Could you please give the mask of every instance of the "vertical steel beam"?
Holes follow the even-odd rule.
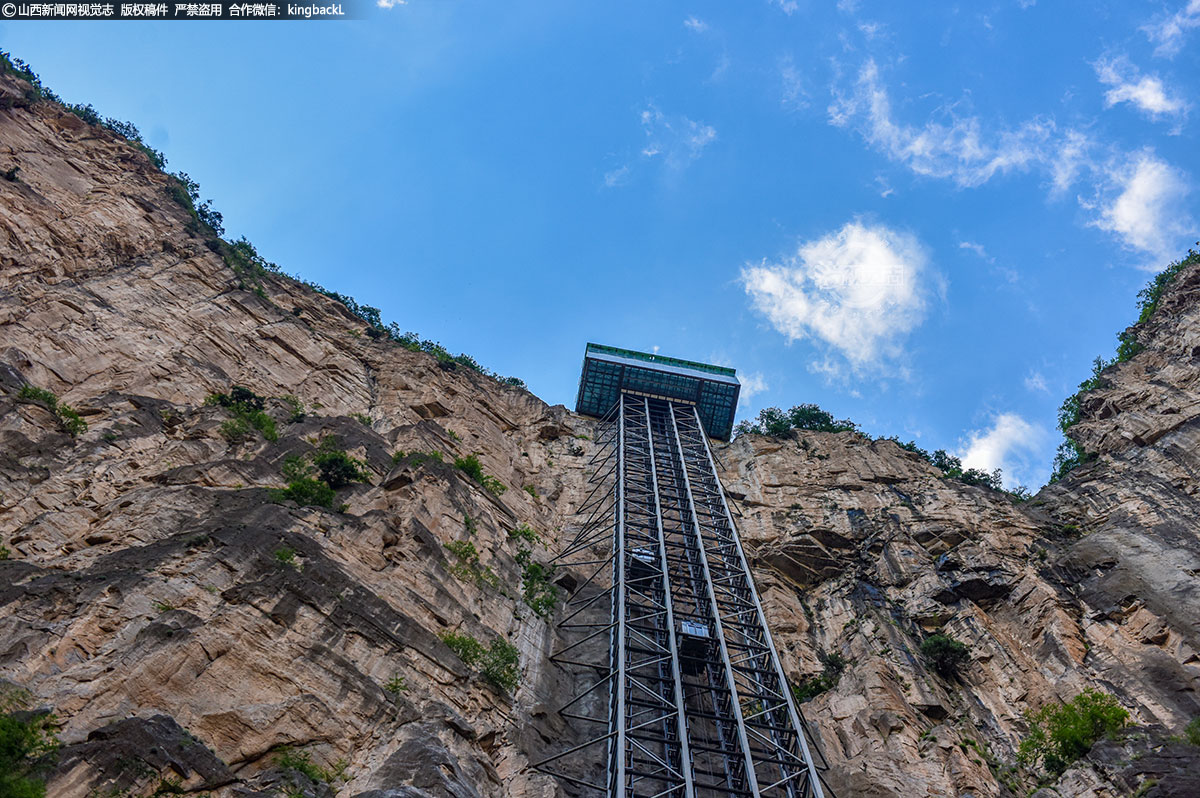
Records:
[[[680,768],[684,781],[684,795],[688,798],[694,798],[695,792],[693,781],[691,754],[689,744],[683,686],[674,616],[673,593],[670,580],[657,471],[649,399],[643,398],[647,427],[647,437],[654,498],[654,506],[658,538],[659,559],[661,567],[671,664],[674,697],[676,706],[677,732],[680,739]]]
[[[700,554],[700,560],[707,590],[723,667],[730,692],[730,703],[744,761],[746,784],[753,798],[760,798],[753,756],[748,740],[733,669],[728,650],[719,606],[714,592],[708,554],[701,530],[701,524],[696,509],[690,481],[685,464],[681,471],[696,541]],[[668,410],[675,439],[675,446],[682,461],[683,453],[673,404],[668,404]]]
[[[625,495],[626,477],[625,464],[626,424],[624,400],[619,398],[617,441],[617,475],[616,490],[617,494],[614,567],[613,574],[614,616],[615,625],[613,639],[615,680],[612,688],[614,692],[610,721],[615,723],[613,742],[613,756],[609,761],[612,781],[611,795],[623,795],[626,787],[626,759],[628,720],[626,697],[626,627],[625,540],[626,514]]]

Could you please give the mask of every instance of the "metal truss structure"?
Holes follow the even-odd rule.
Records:
[[[559,558],[591,571],[568,601],[568,613],[560,625],[570,644],[551,658],[562,665],[592,669],[597,677],[562,709],[565,717],[594,725],[593,737],[538,764],[544,770],[584,757],[595,763],[602,749],[606,755],[604,783],[559,771],[557,776],[612,797],[749,798],[822,798],[826,795],[803,724],[774,647],[697,409],[685,403],[624,392],[600,427],[592,490],[581,512],[584,523]],[[607,639],[607,661],[580,661],[581,652],[598,651]]]

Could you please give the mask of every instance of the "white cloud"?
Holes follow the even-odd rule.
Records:
[[[385,9],[390,9],[398,5],[405,5],[408,0],[377,0],[376,6]]]
[[[744,267],[740,277],[755,309],[765,315],[775,329],[792,340],[811,338],[822,341],[841,353],[855,368],[900,354],[900,338],[922,322],[926,307],[926,254],[914,236],[857,220],[818,240],[800,244],[796,254],[779,262]],[[838,372],[838,367],[827,358],[820,370],[827,374]]]
[[[697,33],[703,33],[709,29],[708,23],[694,16],[689,16],[684,20],[683,25],[690,30]]]
[[[1189,192],[1189,186],[1178,172],[1148,149],[1135,154],[1119,165],[1110,167],[1107,172],[1108,186],[1101,192],[1108,195],[1107,199],[1087,206],[1100,208],[1100,215],[1090,224],[1120,237],[1126,247],[1152,255],[1159,263],[1147,264],[1147,268],[1161,268],[1161,261],[1171,260],[1188,237],[1191,223],[1183,209],[1183,199]]]
[[[699,158],[706,147],[717,139],[717,131],[712,126],[691,120],[685,116],[674,116],[668,117],[652,105],[641,112],[640,118],[646,137],[646,143],[642,150],[642,155],[648,158],[662,156],[668,166],[678,169]]]
[[[1024,380],[1024,384],[1027,389],[1034,392],[1038,392],[1049,393],[1049,388],[1043,375],[1037,371],[1031,371]]]
[[[981,469],[989,472],[1000,467],[1004,473],[1004,484],[1010,489],[1019,484],[1039,484],[1044,467],[1040,462],[1047,436],[1045,429],[1031,423],[1014,413],[1002,413],[995,416],[990,427],[985,430],[977,430],[970,433],[964,452],[960,454],[964,467]]]
[[[917,174],[950,179],[961,186],[979,186],[998,174],[1027,169],[1041,160],[1053,125],[1041,120],[1031,121],[1014,130],[1002,131],[986,141],[977,118],[951,118],[947,124],[931,121],[916,127],[897,122],[893,117],[891,101],[874,60],[868,60],[861,69],[857,80],[849,95],[834,90],[835,98],[828,110],[830,123],[840,127],[854,126],[873,145],[884,152],[890,159],[903,163]]]
[[[1190,0],[1187,5],[1174,14],[1160,18],[1154,22],[1141,27],[1150,40],[1158,44],[1154,55],[1172,57],[1182,49],[1188,31],[1200,26],[1200,0]]]
[[[1125,57],[1098,60],[1093,66],[1101,83],[1111,87],[1105,94],[1105,106],[1109,107],[1128,101],[1151,118],[1156,120],[1165,117],[1177,117],[1185,113],[1186,105],[1181,99],[1168,93],[1159,76],[1144,75]]]
[[[798,0],[771,0],[772,3],[779,6],[784,13],[790,16],[799,8]]]
[[[739,408],[749,404],[749,400],[756,395],[767,391],[769,387],[764,376],[758,372],[753,372],[740,375],[738,378],[741,385],[738,404]]]

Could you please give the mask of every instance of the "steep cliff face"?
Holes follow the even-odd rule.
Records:
[[[151,794],[170,778],[192,792],[368,796],[562,795],[565,787],[528,765],[575,734],[554,711],[577,679],[547,661],[557,633],[526,601],[529,564],[548,560],[584,496],[594,423],[477,373],[379,339],[342,305],[286,278],[268,275],[255,293],[214,252],[143,153],[49,103],[26,104],[21,81],[0,75],[0,170],[20,166],[18,180],[0,180],[0,541],[10,553],[0,564],[0,677],[10,702],[55,710],[64,747],[50,782],[50,795]],[[1197,463],[1200,363],[1200,269],[1181,274],[1141,338],[1147,347],[1087,399],[1080,441],[1100,456],[1028,502],[950,481],[896,444],[848,434],[802,433],[782,440],[747,435],[718,450],[784,664],[796,683],[845,661],[836,685],[803,705],[839,796],[1014,795],[1033,783],[1012,765],[1025,711],[1096,685],[1120,697],[1147,735],[1101,745],[1059,782],[1062,795],[1200,795],[1197,749],[1163,740],[1200,712]],[[290,456],[311,459],[324,443],[363,461],[367,479],[339,489],[331,508],[304,506],[277,497]],[[509,690],[465,663],[443,639],[449,633],[515,644],[522,678]],[[204,400],[237,384],[261,396],[278,435],[230,428],[234,410]],[[935,674],[918,652],[923,636],[940,629],[969,644],[971,659],[956,678]],[[88,428],[76,436],[24,384],[49,390],[80,413]],[[488,488],[452,462],[473,454],[506,491]]]

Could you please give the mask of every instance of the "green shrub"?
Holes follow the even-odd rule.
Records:
[[[452,541],[444,546],[457,560],[448,567],[451,573],[462,580],[475,583],[479,587],[488,586],[498,589],[500,582],[499,578],[491,568],[481,564],[479,552],[471,541]]]
[[[168,175],[168,194],[192,216],[195,232],[207,232],[212,236],[218,238],[224,234],[223,216],[211,206],[211,200],[201,200],[200,186],[183,171]]]
[[[288,422],[293,423],[303,421],[307,416],[307,412],[302,402],[296,396],[288,394],[279,398],[288,406],[289,412]]]
[[[969,649],[965,644],[944,634],[932,634],[922,642],[920,648],[922,654],[929,662],[935,671],[943,677],[950,678],[956,675],[960,666],[970,659]]]
[[[795,699],[801,703],[806,702],[817,696],[834,688],[837,684],[847,664],[846,660],[838,653],[820,656],[824,666],[822,673],[809,677],[805,677],[796,685],[792,688]]]
[[[294,549],[284,546],[274,550],[274,558],[281,564],[293,568],[297,567],[297,553]]]
[[[234,416],[220,426],[219,433],[231,443],[237,443],[250,437],[252,429],[259,431],[267,441],[273,442],[279,439],[275,421],[264,411],[265,399],[247,388],[234,385],[228,394],[217,393],[209,394],[204,403],[225,408]]]
[[[536,615],[544,619],[552,615],[559,601],[559,592],[557,587],[549,582],[555,570],[554,566],[534,561],[528,549],[521,549],[516,560],[522,567],[522,597],[526,604]]]
[[[368,427],[372,426],[371,418],[367,414],[361,413],[352,413],[348,415],[353,419]]]
[[[1188,723],[1185,729],[1185,738],[1191,745],[1200,746],[1200,717],[1196,717]]]
[[[394,695],[398,695],[403,692],[407,692],[409,688],[404,677],[398,674],[392,677],[384,686],[384,690]]]
[[[542,542],[539,534],[533,530],[526,524],[522,524],[509,532],[508,535],[509,539],[526,542],[532,545],[540,544]]]
[[[480,670],[484,677],[495,685],[509,692],[513,692],[519,684],[520,675],[519,652],[515,646],[503,638],[496,638],[484,655]]]
[[[274,501],[292,501],[302,506],[317,506],[332,508],[335,495],[335,491],[322,481],[309,477],[300,477],[290,480],[285,488],[272,490],[270,495]]]
[[[485,650],[482,644],[475,638],[469,635],[447,632],[439,635],[439,637],[465,664],[473,667],[481,660]]]
[[[333,784],[335,780],[344,780],[348,763],[344,760],[337,761],[329,768],[322,768],[313,761],[311,754],[305,751],[298,751],[286,746],[279,749],[276,753],[275,762],[276,766],[282,769],[302,774],[315,783]]]
[[[434,451],[426,452],[410,452],[398,451],[393,454],[392,461],[394,465],[398,465],[403,461],[407,459],[409,463],[415,466],[419,466],[428,461],[443,462],[443,456],[441,452]]]
[[[1072,763],[1086,754],[1097,741],[1114,735],[1128,724],[1130,715],[1112,695],[1088,688],[1065,704],[1053,704],[1025,715],[1030,727],[1028,736],[1019,744],[1018,760],[1033,767],[1042,766],[1049,775],[1057,777]]]
[[[835,420],[831,414],[821,409],[815,404],[807,403],[795,406],[785,413],[777,407],[770,407],[762,409],[754,422],[744,421],[739,423],[735,431],[738,434],[757,434],[778,437],[785,437],[793,430],[802,430],[828,432],[858,431],[857,425],[848,420]]]
[[[62,429],[74,437],[86,431],[87,425],[76,411],[64,403],[60,403],[56,395],[49,390],[36,387],[26,382],[21,388],[17,395],[18,399],[26,400],[42,405],[55,414]]]
[[[280,274],[279,266],[263,258],[247,238],[243,237],[232,243],[221,241],[216,245],[226,264],[238,279],[238,288],[251,291],[266,299],[262,281],[268,274]]]
[[[498,478],[484,473],[477,455],[473,454],[464,457],[456,457],[454,466],[471,477],[489,492],[498,497],[508,489]]]
[[[438,636],[466,665],[478,669],[485,678],[494,685],[510,692],[514,691],[519,683],[520,676],[519,653],[516,647],[503,638],[495,638],[490,647],[485,648],[482,643],[470,635],[446,632]]]
[[[12,714],[0,715],[0,795],[4,798],[43,798],[45,794],[45,776],[52,765],[58,743],[53,727],[55,720],[53,715],[38,715],[28,712],[17,712]]]
[[[5,545],[0,545],[0,560],[7,560],[11,557],[11,552],[9,548]]]
[[[336,448],[336,440],[331,437],[325,437],[312,457],[312,461],[322,480],[332,488],[337,489],[358,482],[365,482],[369,480],[367,465],[364,461],[351,457],[345,452]]]
[[[287,483],[285,488],[272,490],[271,496],[274,501],[293,501],[304,506],[320,506],[333,509],[335,490],[357,481],[368,481],[369,475],[365,463],[336,448],[336,440],[331,436],[323,439],[317,449],[306,457],[292,455],[285,459],[282,471]],[[344,504],[338,511],[344,511]]]

